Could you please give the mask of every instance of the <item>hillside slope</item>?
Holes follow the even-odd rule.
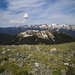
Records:
[[[0,44],[9,44],[13,43],[13,42],[15,38],[15,36],[13,35],[8,34],[0,33]]]
[[[60,43],[71,42],[75,41],[75,39],[72,37],[64,33],[60,32],[53,31],[43,30],[42,31],[38,30],[27,30],[27,31],[19,33],[20,34],[14,35],[5,34],[1,33],[0,36],[0,44],[4,44],[2,45],[7,44],[7,45],[10,44],[8,45],[17,44],[56,44]]]
[[[53,44],[60,43],[71,42],[75,40],[70,36],[64,33],[59,32],[55,32],[46,30],[41,31],[37,30],[30,30],[23,32],[19,33],[16,37],[16,40],[15,40],[17,44],[43,44],[41,43],[48,44]]]

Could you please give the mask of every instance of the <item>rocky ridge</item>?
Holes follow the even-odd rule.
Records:
[[[56,32],[48,30],[41,30],[43,31],[37,30],[27,30],[29,31],[22,32],[17,35],[17,41],[20,43],[35,44],[43,43],[46,44],[52,44],[56,43],[55,44],[57,43],[70,42],[75,40],[70,36],[64,33],[58,32],[54,31]]]

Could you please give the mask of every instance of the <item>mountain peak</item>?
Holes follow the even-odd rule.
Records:
[[[54,31],[56,32],[48,30],[27,30],[27,31],[19,33],[17,36],[19,42],[22,43],[26,43],[30,44],[28,43],[32,44],[35,43],[33,44],[41,43],[50,44],[54,43],[58,43],[69,42],[73,41],[73,38],[70,36],[64,33],[58,32]]]

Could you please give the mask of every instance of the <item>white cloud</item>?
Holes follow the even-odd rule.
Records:
[[[66,14],[65,12],[69,12],[75,10],[75,7],[71,6],[75,4],[75,1],[71,0],[56,0],[58,1],[54,3],[54,4],[50,2],[46,2],[49,0],[8,0],[9,4],[8,5],[8,10],[6,11],[0,11],[0,25],[3,26],[8,26],[6,25],[11,26],[21,25],[28,24],[38,24],[45,23],[49,24],[54,23],[64,23],[71,24],[75,24],[75,14],[69,13]],[[47,8],[44,8],[45,7]],[[19,13],[16,13],[17,12]]]
[[[12,0],[14,1],[10,0],[9,1],[9,8],[8,6],[9,10],[20,10],[20,9],[28,7],[28,8],[39,7],[45,4],[45,1],[43,0],[41,0],[43,2],[38,3],[40,0]]]
[[[28,18],[29,17],[28,13],[25,13],[24,16],[24,18]]]

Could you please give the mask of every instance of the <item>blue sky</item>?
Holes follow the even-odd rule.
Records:
[[[0,0],[0,27],[6,27],[10,26],[10,27],[14,26],[18,26],[28,24],[28,25],[41,24],[75,24],[75,0]],[[27,16],[24,16],[25,15]]]

